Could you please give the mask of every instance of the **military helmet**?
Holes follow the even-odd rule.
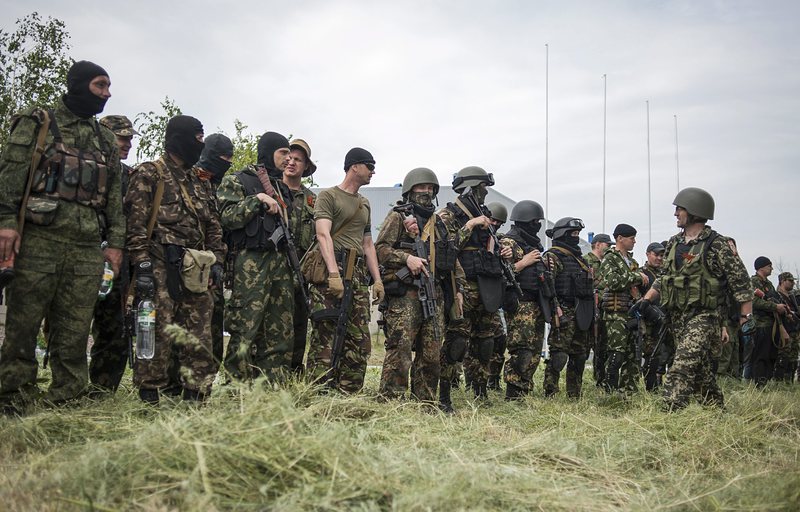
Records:
[[[423,167],[419,167],[408,172],[403,181],[402,188],[402,194],[404,197],[411,192],[415,185],[424,184],[434,184],[434,195],[437,195],[439,191],[439,184],[437,176],[431,169]]]
[[[552,228],[546,231],[547,236],[555,240],[560,238],[573,231],[581,230],[585,227],[583,222],[581,219],[572,217],[565,217],[560,219],[554,224]]]
[[[531,200],[523,200],[519,202],[512,208],[510,220],[516,222],[530,222],[536,220],[541,220],[545,218],[543,207],[538,203]]]
[[[508,218],[508,211],[505,205],[501,203],[497,202],[492,202],[486,205],[486,207],[491,213],[490,217],[495,220],[503,223],[507,222]]]
[[[487,173],[484,169],[476,166],[470,166],[462,169],[455,174],[453,180],[452,187],[455,192],[460,193],[464,191],[468,187],[475,187],[485,182],[488,186],[493,186],[495,182],[491,173]]]
[[[683,208],[691,215],[708,220],[713,220],[714,216],[715,203],[713,197],[706,191],[700,188],[692,187],[688,187],[679,191],[674,200],[673,205]]]

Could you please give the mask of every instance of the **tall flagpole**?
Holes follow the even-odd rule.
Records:
[[[545,229],[548,229],[549,215],[549,48],[548,44],[545,44],[546,54],[546,66],[545,75],[546,81],[545,88],[546,92],[545,119]],[[545,248],[549,248],[549,238],[545,236]]]
[[[650,100],[645,100],[645,105],[647,108],[647,230],[648,234],[647,243],[651,243],[653,240],[653,218],[652,195],[650,185]]]
[[[602,232],[606,234],[606,160],[607,138],[607,75],[603,74],[604,88],[604,97],[603,120],[603,177],[602,200]]]
[[[680,181],[679,162],[678,139],[678,128],[677,115],[674,115],[675,139],[675,151],[676,171],[676,175],[677,191],[680,191]]]

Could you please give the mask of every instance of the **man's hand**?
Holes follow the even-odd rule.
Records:
[[[641,271],[639,274],[641,278],[643,287],[644,286],[647,286],[649,283],[649,278],[645,273],[641,273]]]
[[[456,306],[458,315],[458,318],[463,318],[463,308],[464,300],[463,293],[461,292],[457,292],[456,295]]]
[[[628,315],[632,317],[637,313],[638,313],[640,317],[645,317],[648,311],[651,306],[651,301],[647,299],[643,298],[635,302],[628,311]]]
[[[384,285],[383,285],[382,281],[377,281],[372,284],[373,305],[377,305],[384,299],[385,295]]]
[[[270,214],[274,214],[278,213],[278,205],[277,201],[265,193],[257,193],[256,197],[266,206],[266,211]]]
[[[4,261],[10,259],[19,252],[20,242],[20,238],[18,232],[14,229],[0,229],[0,261]]]
[[[341,276],[337,273],[330,273],[328,279],[328,290],[330,294],[339,299],[341,299],[343,295],[344,290],[343,283]]]
[[[404,227],[410,236],[416,238],[419,234],[419,226],[417,220],[413,217],[406,217],[403,222]]]
[[[783,304],[777,304],[776,307],[776,311],[781,315],[786,315],[788,311],[787,305]]]
[[[119,276],[121,264],[122,264],[123,252],[121,249],[106,247],[108,248],[103,249],[104,260],[111,264],[113,271],[115,276]]]
[[[501,245],[500,251],[500,255],[502,259],[511,260],[513,257],[513,252],[511,248],[511,247],[505,245]]]
[[[429,263],[424,259],[413,255],[409,255],[406,262],[406,265],[414,276],[419,275],[421,271],[426,276],[430,276],[426,266]]]
[[[475,217],[469,220],[464,226],[469,229],[474,229],[475,227],[488,228],[491,224],[491,220],[484,215],[480,215],[482,216]]]
[[[724,326],[723,325],[721,332],[721,344],[724,345],[728,343],[729,341],[729,335],[726,327]]]
[[[211,268],[209,280],[212,289],[221,289],[223,286],[224,276],[224,272],[223,265],[219,263],[214,263]]]
[[[520,261],[524,267],[530,266],[540,261],[541,261],[541,254],[539,250],[534,249],[530,252],[525,254]]]

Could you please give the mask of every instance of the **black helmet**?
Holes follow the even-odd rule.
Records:
[[[462,169],[454,175],[452,186],[453,190],[458,193],[462,192],[468,187],[474,187],[479,185],[482,183],[487,183],[487,186],[493,186],[495,182],[491,173],[487,173],[484,169],[476,166],[470,166]]]
[[[680,191],[676,196],[673,202],[673,205],[683,208],[691,215],[708,220],[713,220],[714,216],[715,203],[713,197],[706,191],[702,189],[694,187],[688,187]]]
[[[491,213],[490,217],[494,220],[504,223],[508,221],[508,212],[506,206],[501,203],[497,202],[493,202],[486,205],[487,208]]]
[[[585,227],[583,222],[581,219],[572,217],[565,217],[560,219],[554,224],[553,228],[547,230],[546,235],[552,239],[558,239],[573,231],[581,230]]]
[[[408,172],[403,181],[402,188],[402,194],[404,197],[409,193],[415,185],[422,184],[434,184],[434,195],[437,195],[439,190],[439,184],[438,179],[434,172],[430,168],[419,167]]]
[[[542,206],[537,202],[530,200],[522,200],[513,207],[511,213],[510,220],[516,222],[530,222],[536,220],[542,220],[545,216]]]

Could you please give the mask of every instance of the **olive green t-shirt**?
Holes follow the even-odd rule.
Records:
[[[355,249],[359,255],[363,255],[363,239],[365,235],[371,235],[371,214],[369,202],[366,198],[359,194],[351,194],[335,186],[319,192],[314,209],[314,220],[327,219],[332,222],[331,235],[337,234],[334,243],[334,250],[349,249]]]

